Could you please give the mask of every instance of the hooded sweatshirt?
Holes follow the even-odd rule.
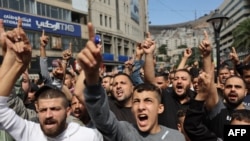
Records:
[[[160,126],[161,129],[159,133],[153,134],[142,132],[135,126],[130,123],[126,121],[118,121],[116,117],[110,110],[108,102],[107,95],[104,90],[100,83],[96,85],[90,86],[86,86],[85,90],[84,91],[86,103],[86,106],[89,112],[89,114],[94,124],[99,131],[104,135],[110,139],[114,141],[183,141],[185,140],[183,134],[182,134],[178,131],[164,126]]]
[[[83,141],[81,140],[90,141],[102,141],[103,139],[102,135],[97,132],[96,130],[81,126],[78,124],[71,122],[70,122],[65,130],[61,134],[56,137],[52,138],[46,136],[41,129],[40,125],[41,124],[30,121],[28,121],[18,116],[12,109],[8,108],[8,104],[7,103],[8,97],[6,97],[0,96],[0,129],[4,130],[10,134],[15,140],[20,141]]]

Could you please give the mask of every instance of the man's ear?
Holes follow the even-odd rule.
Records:
[[[164,109],[164,105],[163,104],[159,104],[158,110],[158,114],[159,114],[163,113]]]

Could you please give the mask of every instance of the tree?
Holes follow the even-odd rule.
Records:
[[[181,45],[177,47],[178,49],[187,48],[187,45]]]
[[[167,45],[166,44],[162,44],[164,45],[161,45],[158,49],[159,54],[163,54],[167,55],[167,53],[166,49]]]
[[[233,35],[234,40],[233,45],[237,51],[242,52],[243,52],[249,49],[250,45],[250,18],[247,19],[243,21],[234,29],[232,33]]]

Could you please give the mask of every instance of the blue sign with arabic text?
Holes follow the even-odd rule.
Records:
[[[46,33],[47,32],[56,34],[60,34],[74,36],[81,37],[81,26],[76,24],[62,22],[39,17],[33,16],[28,15],[10,11],[6,10],[0,9],[0,18],[3,19],[4,25],[14,27],[18,26],[17,25],[17,21],[20,17],[22,20],[22,26],[25,30],[26,29],[41,31],[44,29]]]

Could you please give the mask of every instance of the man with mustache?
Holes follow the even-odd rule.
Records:
[[[0,90],[0,129],[4,130],[10,134],[15,140],[22,141],[32,141],[34,140],[39,141],[58,140],[62,141],[69,140],[82,140],[103,141],[102,137],[97,132],[92,129],[86,128],[74,123],[67,123],[66,119],[70,112],[69,104],[67,99],[64,93],[60,90],[47,86],[42,87],[41,89],[37,91],[36,95],[38,95],[36,106],[36,111],[37,109],[39,119],[39,123],[28,121],[18,116],[13,110],[8,107],[7,101],[13,87],[17,79],[27,68],[31,60],[31,51],[32,47],[22,27],[22,22],[19,18],[17,28],[14,29],[5,33],[1,39],[1,45],[7,49],[2,65],[0,69],[0,86],[2,87]],[[0,29],[3,30],[3,22],[4,21],[0,20]]]
[[[225,84],[222,87],[223,100],[221,97],[218,93],[217,91],[216,84],[212,83],[210,88],[206,90],[209,95],[205,100],[205,106],[207,114],[208,114],[206,120],[206,124],[207,128],[216,134],[216,136],[223,139],[223,135],[224,127],[225,124],[229,124],[231,119],[231,114],[232,114],[234,110],[245,109],[250,110],[250,107],[243,104],[243,101],[247,93],[246,83],[245,82],[241,77],[237,76],[230,76],[230,73],[228,68],[223,68],[222,66],[223,70],[219,71],[219,77],[221,74],[221,82]],[[205,31],[205,36],[204,40],[200,43],[199,48],[202,54],[203,58],[204,72],[211,74],[211,72],[214,72],[214,68],[211,59],[212,44],[211,43]],[[217,66],[217,68],[219,67],[221,66]]]
[[[89,40],[86,45],[77,56],[77,60],[83,69],[84,70],[86,79],[84,81],[85,87],[84,93],[86,101],[86,105],[89,112],[91,118],[97,129],[101,131],[104,135],[115,141],[158,141],[160,140],[165,141],[169,140],[173,141],[178,140],[184,140],[184,136],[179,132],[175,130],[162,126],[158,124],[158,116],[164,109],[161,103],[161,93],[160,89],[155,86],[151,84],[140,84],[135,87],[133,91],[131,108],[134,116],[136,120],[136,126],[126,121],[119,121],[110,109],[108,104],[108,100],[107,95],[101,85],[101,82],[99,78],[99,68],[102,61],[102,56],[100,48],[98,48],[94,42],[94,30],[92,24],[88,24],[89,34]],[[116,83],[114,79],[114,85],[122,85],[123,80]],[[120,97],[120,91],[118,88],[118,97]]]
[[[217,96],[217,101],[214,106],[209,112],[207,123],[208,128],[216,134],[218,138],[223,138],[223,129],[225,124],[229,124],[231,119],[231,115],[234,110],[236,110],[245,109],[250,110],[250,106],[243,105],[243,101],[247,93],[246,85],[244,81],[241,77],[235,76],[231,76],[225,81],[223,93],[224,95],[224,101],[218,98],[218,94],[213,95],[213,96]],[[212,96],[211,96],[206,99],[208,99]]]
[[[162,101],[165,110],[159,116],[159,124],[175,129],[179,129],[177,128],[178,120],[177,115],[177,111],[181,109],[185,109],[188,107],[190,99],[194,97],[195,93],[191,90],[190,91],[191,83],[191,75],[189,71],[185,69],[179,69],[174,72],[174,77],[172,81],[172,87],[167,88],[163,89],[163,101]],[[155,84],[156,82],[155,71],[154,67],[153,56],[155,48],[155,42],[151,39],[149,34],[148,33],[148,39],[147,37],[146,42],[143,43],[143,48],[145,55],[145,62],[144,66],[145,76],[145,82],[150,82],[151,84]]]

